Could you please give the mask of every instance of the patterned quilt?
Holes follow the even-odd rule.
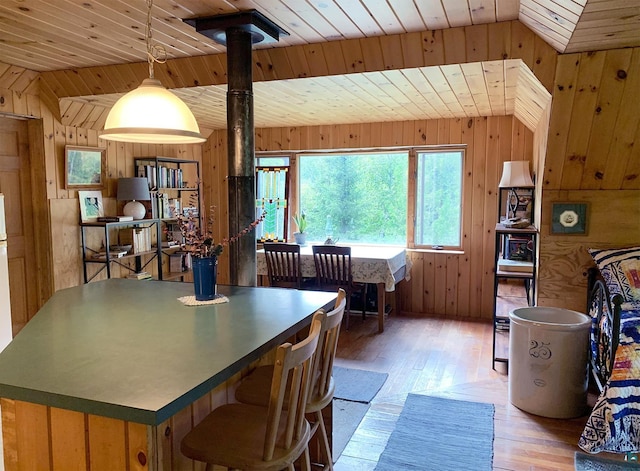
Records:
[[[603,451],[618,453],[635,452],[640,451],[640,303],[624,303],[622,307],[619,344],[616,351],[612,375],[605,386],[592,411],[578,444],[584,450],[590,453],[595,453]],[[592,348],[597,348],[597,342],[592,338]]]

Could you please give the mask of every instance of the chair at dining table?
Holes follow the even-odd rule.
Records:
[[[351,299],[353,292],[359,292],[362,300],[362,318],[365,319],[366,311],[366,300],[367,284],[354,282],[352,278],[351,251],[351,247],[347,246],[325,245],[313,245],[312,250],[316,273],[316,281],[317,289],[324,291],[335,291],[341,288],[345,290],[346,294],[346,330],[349,330],[350,307]]]
[[[313,416],[310,439],[314,437],[315,433],[319,432],[320,445],[326,459],[326,469],[333,470],[333,460],[327,432],[322,414],[322,410],[331,403],[334,397],[335,385],[333,378],[333,365],[342,321],[346,305],[346,293],[343,289],[339,289],[337,298],[333,309],[326,314],[323,320],[312,370],[312,384],[306,407],[306,413]],[[258,367],[242,380],[235,392],[235,397],[238,402],[265,406],[268,401],[272,374],[274,365],[265,365]]]
[[[264,251],[268,277],[270,286],[301,289],[303,280],[302,279],[300,253],[300,246],[296,244],[277,243],[265,242],[263,247]]]
[[[271,372],[267,399],[265,405],[257,405],[242,403],[225,404],[213,410],[182,439],[180,447],[182,454],[190,459],[206,463],[206,470],[213,470],[214,465],[241,470],[271,469],[295,471],[294,462],[302,457],[302,470],[311,470],[308,444],[311,434],[311,426],[305,417],[307,400],[310,395],[317,348],[325,315],[321,309],[314,314],[309,334],[305,339],[295,344],[285,343],[277,348],[274,367]]]

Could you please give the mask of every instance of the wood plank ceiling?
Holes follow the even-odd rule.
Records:
[[[181,19],[221,14],[256,8],[289,32],[275,47],[303,45],[500,22],[518,19],[561,53],[640,45],[640,2],[635,0],[235,0],[154,0],[153,39],[166,48],[168,59],[223,54],[226,49],[196,32]],[[321,77],[255,82],[256,126],[274,126],[341,123],[380,120],[393,120],[509,114],[532,108],[516,100],[518,86],[526,87],[529,92],[545,94],[524,63],[513,61],[472,63],[377,72],[361,72]],[[102,67],[112,81],[139,82],[135,76],[117,77],[113,65],[146,61],[144,34],[147,2],[139,0],[3,0],[0,4],[0,59],[7,67],[16,66],[38,72],[67,70],[81,74],[84,67]],[[105,92],[99,95],[87,95],[69,85],[64,93],[58,94],[63,122],[75,125],[102,124],[105,110],[121,95]],[[224,84],[174,89],[193,109],[202,127],[212,129],[226,126]],[[519,118],[531,128],[538,112],[535,105],[531,111],[521,112]],[[256,44],[256,49],[268,47]]]

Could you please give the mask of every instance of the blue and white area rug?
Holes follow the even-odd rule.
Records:
[[[494,428],[494,405],[413,394],[409,394],[394,430],[376,466],[375,471],[423,470],[436,471],[492,471]]]

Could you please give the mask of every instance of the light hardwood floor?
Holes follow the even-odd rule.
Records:
[[[369,317],[363,322],[357,314],[351,317],[350,330],[341,332],[335,365],[390,373],[388,379],[373,401],[367,414],[354,434],[335,466],[336,471],[373,470],[391,432],[409,392],[495,404],[494,470],[532,471],[573,470],[574,452],[579,450],[577,443],[588,416],[567,420],[543,418],[526,413],[511,405],[508,399],[508,376],[505,364],[496,364],[496,370],[492,370],[492,331],[490,322],[480,322],[466,319],[422,318],[399,317],[392,312],[386,321],[384,334],[378,334],[376,317]],[[517,286],[501,287],[501,309],[506,311],[523,303]],[[464,453],[464,443],[460,443],[460,452]],[[590,404],[596,398],[590,394]]]

